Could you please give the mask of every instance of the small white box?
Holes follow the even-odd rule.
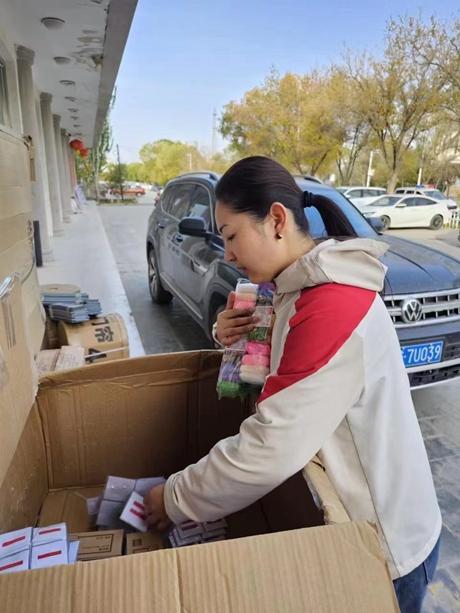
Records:
[[[2,534],[0,534],[0,558],[11,555],[17,552],[23,551],[30,548],[32,540],[32,527],[25,528]]]
[[[65,523],[61,523],[52,525],[40,527],[33,530],[32,543],[33,546],[39,545],[56,541],[67,540],[67,528]]]
[[[94,497],[86,499],[86,503],[88,515],[91,516],[97,516],[102,500],[102,496],[96,496],[98,497]]]
[[[205,533],[226,532],[228,526],[225,519],[218,519],[218,520],[203,522],[202,524]]]
[[[66,540],[32,546],[30,565],[30,569],[44,568],[61,564],[68,564],[68,544]]]
[[[190,520],[176,526],[177,533],[181,540],[186,539],[190,537],[201,535],[203,534],[203,528],[202,524]]]
[[[29,548],[23,551],[17,552],[11,555],[0,559],[0,574],[3,574],[21,571],[29,569],[29,564],[30,552]]]
[[[142,496],[136,492],[133,492],[130,497],[120,517],[120,519],[142,532],[148,532],[147,516]]]
[[[226,540],[226,535],[225,531],[220,533],[214,533],[204,534],[201,541],[203,544],[206,543],[215,542],[219,541]]]
[[[72,541],[68,543],[68,563],[71,564],[76,562],[77,560],[80,543],[80,542],[81,541],[77,540],[76,541]]]
[[[191,536],[186,538],[181,538],[177,531],[176,527],[169,535],[169,540],[173,548],[174,547],[180,547],[193,545],[202,543],[202,536],[200,535]]]
[[[150,478],[142,478],[137,480],[134,490],[142,496],[145,496],[152,488],[165,483],[166,481],[164,477],[154,477]]]
[[[111,528],[119,526],[119,519],[124,507],[125,502],[118,502],[107,500],[102,500],[97,517],[96,525]]]
[[[134,489],[136,481],[132,479],[123,478],[114,476],[109,476],[107,480],[103,495],[103,499],[106,500],[122,502],[126,502]]]

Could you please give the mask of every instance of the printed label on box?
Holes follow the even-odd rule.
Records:
[[[194,536],[203,534],[203,528],[202,524],[192,521],[187,521],[175,527],[180,538],[183,539]]]
[[[32,541],[32,528],[28,527],[28,528],[18,530],[2,534],[0,534],[0,558],[11,555],[17,552],[29,549]]]
[[[78,560],[86,560],[107,558],[121,555],[122,551],[123,535],[123,530],[113,530],[104,532],[95,532],[75,533],[70,535],[71,542],[78,541],[80,545],[78,555]]]
[[[25,551],[18,552],[9,556],[0,559],[0,574],[3,574],[21,571],[28,570],[29,566],[30,550],[26,549]]]
[[[30,567],[32,569],[43,568],[68,563],[68,546],[67,541],[56,541],[54,542],[38,545],[32,547]]]
[[[38,545],[52,542],[54,541],[67,540],[67,528],[65,523],[60,523],[58,524],[52,525],[44,527],[34,528],[33,532],[32,541],[32,545]]]
[[[142,496],[136,492],[133,492],[130,497],[120,517],[122,521],[127,523],[142,532],[148,532],[147,516]]]

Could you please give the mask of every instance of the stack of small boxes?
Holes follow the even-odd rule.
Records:
[[[123,527],[123,521],[131,525],[133,520],[136,523],[135,528],[141,531],[147,531],[146,527],[140,528],[141,522],[145,522],[145,518],[141,517],[143,514],[143,498],[152,488],[165,482],[164,477],[143,478],[136,480],[113,476],[109,476],[103,493],[101,497],[88,499],[87,504],[88,511],[90,516],[96,516],[96,525],[101,529]]]
[[[227,533],[227,523],[225,519],[218,520],[199,523],[191,521],[187,521],[174,527],[169,534],[169,541],[172,547],[179,547],[225,540]]]
[[[29,527],[0,535],[0,574],[48,567],[60,564],[68,564],[76,562],[77,558],[79,545],[78,541],[69,543],[66,524],[61,523],[49,526],[34,528]]]

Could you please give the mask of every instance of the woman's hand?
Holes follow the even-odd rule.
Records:
[[[144,504],[147,515],[147,521],[150,526],[162,531],[166,530],[171,522],[166,512],[164,502],[164,485],[158,485],[150,490],[144,498]]]
[[[219,314],[217,318],[216,336],[219,342],[226,347],[230,346],[242,337],[242,335],[249,333],[255,327],[254,308],[250,309],[233,309],[233,305],[235,300],[235,292],[230,292],[227,301],[226,309]]]

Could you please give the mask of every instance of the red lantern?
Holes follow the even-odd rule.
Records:
[[[69,144],[71,148],[77,151],[84,149],[84,145],[82,141],[78,139],[71,140]]]
[[[79,150],[79,153],[82,158],[87,158],[90,152],[89,149],[85,148],[83,148]]]

